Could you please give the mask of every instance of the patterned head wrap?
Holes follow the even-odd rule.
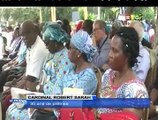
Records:
[[[67,43],[69,40],[67,33],[62,29],[58,23],[54,22],[55,23],[49,22],[48,22],[44,25],[43,30],[43,40],[49,40],[58,42],[63,43]]]
[[[71,41],[71,42],[80,52],[85,54],[88,61],[90,62],[92,61],[95,54],[97,50],[93,45],[92,39],[90,37],[88,33],[82,30],[80,30],[72,36]]]

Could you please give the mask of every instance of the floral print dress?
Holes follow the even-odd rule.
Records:
[[[148,94],[145,86],[143,82],[137,79],[131,80],[129,80],[121,85],[122,86],[114,86],[113,84],[113,80],[115,76],[115,71],[114,71],[110,69],[108,69],[104,74],[102,78],[102,84],[100,92],[100,97],[103,98],[148,98]],[[116,108],[100,108],[97,110],[99,114],[103,113],[107,113],[118,112],[122,111],[122,109]]]
[[[61,86],[58,85],[62,83],[63,76],[64,77],[69,69],[73,69],[74,67],[72,63],[70,61],[68,57],[68,51],[65,47],[64,49],[54,54],[50,54],[47,59],[44,65],[43,70],[43,71],[46,76],[46,80],[44,81],[43,82],[44,88],[43,86],[44,92],[44,94],[51,95],[55,94],[53,95],[61,94]],[[14,104],[11,104],[7,110],[6,115],[6,120],[29,120],[30,118],[29,119],[28,109],[21,109],[17,108]]]

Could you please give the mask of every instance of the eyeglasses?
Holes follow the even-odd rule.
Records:
[[[101,30],[101,28],[95,28],[94,27],[93,32],[99,31],[97,30]]]

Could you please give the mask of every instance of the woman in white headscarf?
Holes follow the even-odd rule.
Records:
[[[80,30],[72,36],[70,43],[70,47],[68,55],[71,62],[74,63],[75,66],[74,71],[69,71],[67,75],[62,79],[63,83],[62,88],[67,87],[78,88],[83,89],[83,94],[95,94],[97,86],[97,81],[96,76],[94,72],[92,67],[91,62],[93,59],[94,54],[95,56],[96,48],[93,47],[92,39],[90,37],[88,33],[82,30]]]

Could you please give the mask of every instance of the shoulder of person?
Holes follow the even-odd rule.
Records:
[[[138,80],[132,80],[123,84],[118,90],[118,95],[121,95],[120,93],[122,93],[122,95],[121,97],[128,98],[147,98],[148,97],[148,93],[146,88],[143,82],[137,79]]]
[[[115,71],[111,69],[107,69],[104,73],[102,77],[102,81],[108,77],[111,76],[109,75],[115,72]]]
[[[140,55],[142,55],[149,56],[150,52],[151,49],[146,47],[142,46],[140,50]]]

